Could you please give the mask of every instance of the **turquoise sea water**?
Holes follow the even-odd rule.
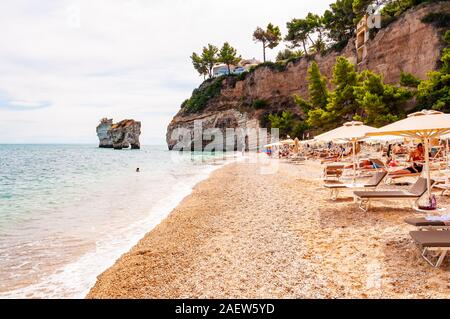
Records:
[[[192,189],[195,184],[208,176],[211,171],[225,163],[223,154],[198,154],[169,152],[162,146],[144,147],[140,150],[124,150],[100,149],[93,145],[0,145],[0,297],[83,297],[95,281],[96,277],[164,218]],[[136,172],[138,166],[141,172]]]

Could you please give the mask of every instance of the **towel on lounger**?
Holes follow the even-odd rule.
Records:
[[[444,215],[440,216],[428,216],[427,215],[426,220],[431,221],[435,221],[450,222],[450,215]]]

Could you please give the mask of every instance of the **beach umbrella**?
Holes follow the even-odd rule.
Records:
[[[293,140],[290,138],[287,139],[280,142],[280,143],[284,145],[293,145],[295,144],[294,140]]]
[[[299,139],[297,138],[295,138],[294,143],[294,148],[293,152],[296,154],[300,153],[299,152]]]
[[[383,136],[373,136],[365,138],[362,141],[369,143],[399,143],[404,141],[404,138],[400,136],[394,135],[387,135]]]
[[[374,132],[369,132],[367,136],[386,135],[395,135],[409,138],[422,140],[425,148],[425,162],[427,173],[427,179],[428,195],[431,199],[431,177],[430,170],[429,147],[429,140],[433,138],[437,138],[450,133],[450,114],[446,114],[438,111],[428,110],[424,110],[419,112],[413,113],[406,118],[383,127]]]
[[[311,140],[304,140],[300,141],[300,144],[304,145],[307,144],[313,144],[318,142],[313,139],[309,139]]]
[[[320,142],[341,141],[351,142],[353,146],[353,181],[357,180],[356,179],[356,168],[357,164],[356,159],[356,148],[357,142],[367,137],[366,135],[371,132],[376,132],[376,128],[364,125],[363,122],[353,121],[346,123],[342,126],[320,135],[315,138],[315,140]]]

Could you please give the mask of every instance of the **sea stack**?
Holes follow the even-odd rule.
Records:
[[[112,119],[103,118],[100,123],[97,127],[97,135],[99,139],[99,148],[113,148],[118,150],[131,147],[133,149],[140,149],[140,143],[139,139],[141,132],[141,122],[136,121],[131,119],[127,119],[114,124]]]

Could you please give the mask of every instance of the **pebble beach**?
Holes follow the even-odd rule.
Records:
[[[448,298],[450,294],[450,263],[448,258],[439,269],[428,266],[408,234],[415,228],[403,222],[406,217],[418,216],[406,202],[381,202],[376,204],[371,212],[365,213],[358,209],[349,192],[336,201],[331,201],[320,180],[320,164],[308,161],[304,166],[277,160],[277,171],[273,174],[264,173],[264,162],[242,162],[229,164],[216,171],[206,180],[197,185],[191,195],[185,198],[171,214],[145,236],[138,244],[98,277],[86,298],[340,298]],[[450,197],[439,197],[440,203],[448,206]]]

